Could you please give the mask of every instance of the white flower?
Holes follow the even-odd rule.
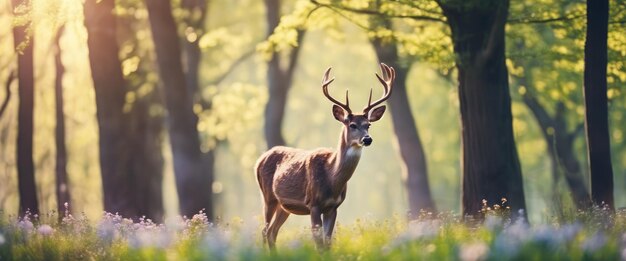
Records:
[[[29,220],[23,220],[18,223],[18,227],[25,232],[31,232],[34,228],[34,227],[33,223]]]
[[[42,225],[41,224],[37,230],[40,235],[47,236],[51,236],[54,231],[54,229],[50,226],[46,224]]]
[[[461,260],[466,261],[472,261],[485,260],[489,252],[489,249],[487,245],[483,242],[478,242],[476,243],[466,244],[462,245],[460,250],[459,257]]]

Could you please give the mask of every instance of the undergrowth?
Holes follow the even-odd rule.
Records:
[[[384,220],[360,219],[351,224],[337,224],[331,250],[321,252],[316,249],[308,229],[283,229],[279,235],[277,251],[273,253],[264,247],[261,238],[261,225],[234,220],[213,225],[202,212],[190,218],[179,218],[168,220],[163,224],[156,224],[148,219],[130,220],[115,214],[105,213],[100,221],[90,222],[82,215],[74,216],[68,213],[59,222],[56,215],[12,217],[0,213],[0,260],[613,260],[626,259],[626,211],[611,212],[607,209],[596,207],[589,210],[576,212],[566,219],[560,218],[551,218],[544,224],[529,225],[522,212],[512,216],[504,201],[500,206],[490,207],[485,204],[481,213],[484,218],[483,222],[469,222],[452,213],[433,214],[424,212],[415,220],[408,222],[400,215]]]

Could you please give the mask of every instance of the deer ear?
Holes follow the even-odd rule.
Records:
[[[344,109],[337,105],[333,105],[332,112],[335,119],[340,122],[344,123],[347,117],[347,113]]]
[[[384,105],[379,107],[378,107],[370,111],[369,112],[367,116],[369,121],[372,122],[379,121],[377,120],[381,119],[386,109],[386,106]]]

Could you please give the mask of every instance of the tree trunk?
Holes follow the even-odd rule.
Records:
[[[127,168],[129,161],[129,153],[125,130],[127,128],[123,108],[125,102],[126,84],[123,78],[121,64],[118,57],[119,51],[116,34],[117,28],[117,19],[113,13],[115,5],[115,0],[87,0],[84,5],[85,25],[87,30],[90,64],[95,92],[99,132],[100,162],[104,201],[104,210],[113,213],[118,213],[126,217],[134,217],[138,214],[133,206],[131,192],[132,188],[129,182],[131,178]]]
[[[585,111],[585,124],[591,180],[591,193],[594,204],[607,206],[614,211],[613,180],[608,122],[607,87],[607,48],[609,0],[591,1],[587,0],[587,29],[585,45],[584,89]]]
[[[86,0],[85,5],[85,24],[87,29],[90,63],[96,96],[96,101],[100,140],[100,160],[104,199],[104,208],[106,212],[117,213],[128,218],[138,218],[144,216],[159,222],[162,218],[163,212],[161,189],[162,177],[162,157],[160,153],[160,126],[153,126],[160,123],[160,118],[152,118],[148,112],[149,104],[145,100],[139,99],[133,105],[133,109],[128,113],[124,113],[125,98],[127,89],[127,85],[123,77],[117,40],[117,18],[112,14],[115,4],[113,0]]]
[[[504,28],[508,12],[509,0],[484,3],[463,3],[461,7],[440,3],[451,29],[458,74],[461,121],[462,128],[463,170],[462,214],[481,217],[481,200],[487,200],[488,204],[499,204],[502,198],[507,198],[507,204],[512,210],[514,215],[521,209],[525,209],[525,202],[520,165],[513,134],[511,104],[508,81],[508,74],[505,62],[505,39]]]
[[[173,157],[177,188],[180,204],[180,210],[182,215],[192,216],[202,210],[206,211],[208,216],[212,216],[212,197],[210,177],[204,173],[200,148],[200,143],[197,128],[198,119],[192,109],[193,102],[187,86],[181,59],[181,49],[178,35],[169,0],[147,0],[146,4],[148,11],[152,35],[154,41],[161,80],[162,81],[168,114],[168,127]]]
[[[128,141],[132,150],[130,171],[133,175],[134,179],[130,181],[134,184],[133,195],[133,202],[136,212],[149,218],[156,222],[162,222],[164,213],[162,186],[163,180],[163,171],[164,161],[162,153],[163,133],[163,118],[159,116],[150,115],[150,108],[156,103],[158,103],[158,92],[155,91],[147,96],[139,99],[135,101],[129,116],[129,132],[127,133]]]
[[[410,218],[417,218],[421,210],[436,212],[436,207],[432,198],[428,181],[427,168],[427,164],[425,154],[408,100],[406,88],[406,81],[408,69],[399,64],[399,59],[395,43],[383,43],[381,39],[373,39],[372,43],[376,52],[379,61],[383,62],[396,69],[397,74],[397,78],[394,84],[394,92],[387,102],[390,108],[395,135],[399,147],[403,165],[403,176],[408,195]],[[390,27],[390,23],[386,24]]]
[[[286,68],[281,67],[280,56],[278,53],[274,53],[268,63],[267,76],[269,95],[268,101],[265,108],[264,115],[265,122],[264,125],[264,133],[268,149],[277,146],[286,144],[282,132],[282,125],[284,117],[287,100],[288,92],[291,86],[296,64],[297,64],[298,56],[303,40],[305,32],[299,29],[297,41],[298,45],[294,47],[289,55],[289,63]],[[280,8],[281,10],[280,0],[265,0],[266,10],[266,19],[268,28],[267,35],[271,35],[280,22]]]
[[[61,57],[60,39],[64,31],[64,26],[61,26],[58,31],[55,40],[54,45],[55,57],[54,55],[56,72],[55,79],[55,100],[56,122],[55,134],[56,154],[56,185],[57,207],[58,215],[60,221],[63,217],[66,210],[66,202],[71,207],[71,201],[68,177],[66,165],[67,165],[67,154],[65,140],[65,120],[63,108],[64,108],[63,86],[62,82],[65,70]]]
[[[524,102],[537,120],[541,129],[553,167],[554,182],[556,183],[558,177],[562,172],[571,193],[572,199],[577,209],[587,209],[590,205],[590,197],[584,182],[582,170],[574,152],[573,143],[577,134],[576,130],[572,133],[568,132],[564,114],[563,115],[564,105],[559,101],[555,116],[550,116],[545,109],[532,94],[527,93],[522,96]]]
[[[187,26],[192,27],[197,35],[197,39],[193,41],[186,39],[183,42],[183,46],[185,58],[186,71],[185,72],[187,87],[192,98],[192,102],[196,102],[199,98],[200,85],[199,80],[199,67],[202,57],[202,53],[198,43],[199,38],[204,34],[204,23],[206,18],[207,8],[207,3],[203,0],[182,0],[182,7],[186,9],[189,15],[186,20]],[[207,176],[208,180],[206,181],[211,184],[213,183],[215,174],[214,169],[214,148],[205,152],[201,152],[202,162],[202,168]],[[215,215],[214,210],[207,210],[207,216],[212,221]],[[212,194],[212,185],[207,189],[210,189]]]
[[[19,212],[22,216],[27,210],[32,214],[39,214],[38,202],[37,195],[34,172],[33,149],[33,128],[34,106],[34,83],[33,52],[34,40],[32,35],[26,31],[32,25],[30,21],[24,25],[16,26],[13,28],[14,44],[19,53],[18,58],[18,96],[19,100],[18,113],[17,158],[18,183],[19,195]],[[14,9],[21,5],[31,5],[30,0],[12,0],[13,7]]]

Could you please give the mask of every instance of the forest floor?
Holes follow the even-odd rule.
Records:
[[[169,220],[164,224],[156,224],[148,220],[133,221],[114,214],[105,214],[97,224],[79,216],[66,215],[60,223],[53,215],[37,217],[11,218],[0,212],[0,260],[621,260],[626,259],[626,211],[613,212],[598,208],[585,212],[576,212],[566,217],[553,218],[546,224],[529,224],[523,219],[511,220],[494,211],[487,212],[485,222],[473,225],[461,222],[458,216],[449,213],[436,216],[426,213],[416,220],[409,222],[400,216],[381,221],[358,219],[354,224],[337,224],[332,247],[329,251],[316,251],[309,228],[283,229],[279,234],[277,250],[274,254],[264,247],[261,238],[261,226],[236,220],[217,225],[211,224],[202,213],[188,219]]]

